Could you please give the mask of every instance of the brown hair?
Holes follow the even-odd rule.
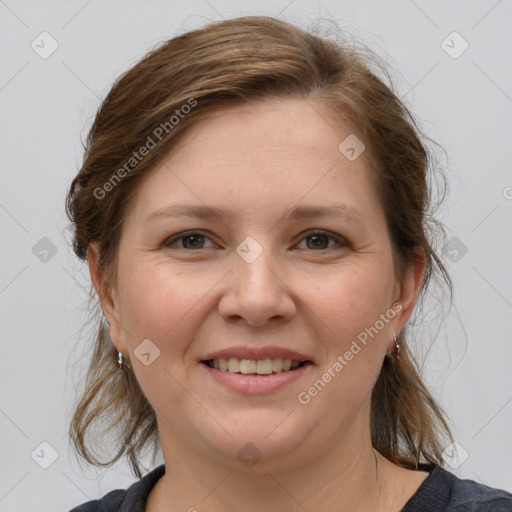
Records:
[[[436,222],[429,216],[432,205],[428,171],[432,168],[433,156],[420,139],[420,131],[406,107],[370,66],[377,62],[369,50],[304,31],[288,23],[271,18],[251,16],[212,23],[202,28],[171,39],[152,51],[116,81],[97,113],[86,143],[83,165],[70,186],[66,206],[74,231],[73,249],[78,257],[85,260],[90,242],[99,243],[99,265],[107,286],[115,282],[115,264],[124,212],[141,179],[173,144],[185,128],[218,107],[280,96],[314,100],[329,107],[365,144],[374,182],[385,212],[397,273],[400,278],[417,256],[418,248],[424,252],[425,273],[419,300],[421,304],[432,275],[439,273],[452,290],[450,278],[435,251],[429,229]],[[79,454],[91,464],[108,466],[127,454],[134,474],[140,477],[139,459],[143,449],[152,441],[155,454],[159,445],[155,413],[140,389],[128,360],[120,371],[116,365],[117,353],[110,340],[100,307],[93,314],[99,325],[83,392],[77,402],[71,424],[70,437]],[[389,460],[404,467],[417,468],[423,463],[442,464],[442,436],[452,439],[442,412],[422,382],[416,364],[408,351],[405,328],[400,334],[401,359],[386,358],[373,391],[371,410],[371,434],[374,448]],[[98,437],[93,435],[93,444],[87,440],[97,426],[102,434],[112,430],[118,433],[115,453],[104,460],[94,449]]]

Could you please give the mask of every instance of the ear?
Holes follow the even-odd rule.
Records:
[[[99,258],[99,245],[96,241],[89,244],[87,255],[89,268],[93,284],[101,302],[104,313],[109,325],[109,335],[116,350],[120,351],[127,355],[128,353],[124,329],[121,322],[120,305],[114,290],[106,286],[105,277],[100,271]]]
[[[410,317],[414,309],[423,281],[425,270],[425,255],[423,249],[418,249],[414,259],[410,264],[406,272],[402,283],[397,282],[394,296],[396,301],[402,306],[400,312],[396,315],[393,327],[397,334],[403,329]],[[391,339],[390,344],[393,345],[394,341]],[[393,350],[393,346],[388,349]]]

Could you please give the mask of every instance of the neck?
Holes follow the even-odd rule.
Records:
[[[226,512],[242,510],[249,512],[265,510],[310,511],[320,512],[336,510],[348,510],[352,512],[393,510],[396,501],[385,482],[393,478],[392,469],[393,465],[374,452],[368,439],[357,443],[347,443],[318,456],[303,458],[308,464],[301,465],[298,460],[289,460],[274,465],[258,463],[250,469],[239,470],[239,460],[227,461],[221,458],[205,460],[179,446],[163,446],[166,472],[151,494],[147,508],[148,512],[157,512],[174,509],[192,511]]]

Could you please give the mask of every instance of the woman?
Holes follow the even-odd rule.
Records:
[[[66,208],[75,229],[74,251],[87,262],[103,311],[86,386],[72,419],[71,436],[79,453],[90,463],[108,465],[125,455],[140,478],[139,456],[148,442],[161,447],[165,462],[132,486],[78,507],[74,511],[254,510],[447,511],[512,510],[512,494],[458,478],[441,468],[443,452],[452,440],[444,415],[420,379],[407,346],[406,324],[436,271],[451,283],[427,236],[429,204],[428,172],[431,158],[408,111],[390,89],[372,72],[358,52],[313,35],[281,21],[264,17],[246,17],[219,22],[171,40],[150,54],[117,81],[99,111],[89,136],[84,164],[71,185]],[[97,423],[106,431],[116,428],[120,440],[113,455],[102,460],[87,437]]]

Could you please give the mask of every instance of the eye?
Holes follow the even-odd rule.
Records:
[[[217,247],[209,237],[202,233],[197,231],[188,231],[186,232],[178,233],[166,239],[162,244],[162,248],[174,248],[191,251]],[[321,251],[334,249],[337,244],[340,248],[349,246],[348,241],[342,237],[329,232],[318,230],[311,230],[303,235],[300,243],[306,242],[306,247],[301,247],[308,250]],[[207,245],[210,241],[210,246]],[[299,249],[301,248],[299,243]]]
[[[210,248],[204,245],[207,240],[211,241],[207,236],[202,233],[194,231],[185,232],[179,233],[170,237],[163,242],[162,247],[169,248],[176,244],[176,242],[181,242],[177,248],[187,250],[194,250]],[[211,248],[215,246],[212,242]]]
[[[306,249],[315,250],[322,250],[331,249],[337,244],[342,247],[348,247],[349,243],[343,237],[324,231],[315,230],[305,233],[301,241],[306,241]],[[334,244],[329,245],[329,241],[334,241]]]

